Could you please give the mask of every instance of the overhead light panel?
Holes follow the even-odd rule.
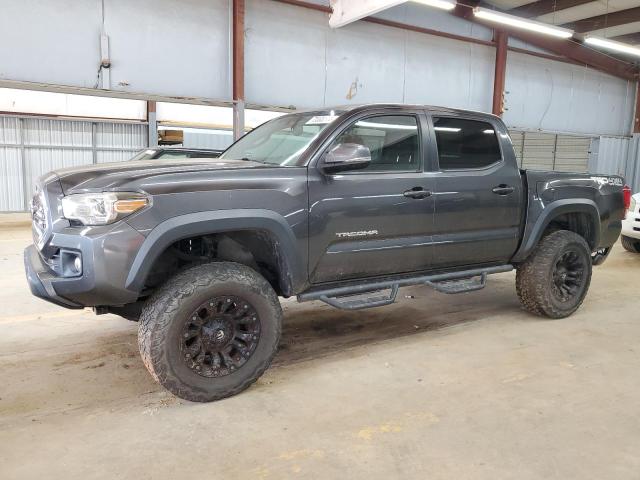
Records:
[[[599,47],[618,52],[636,56],[640,56],[640,48],[624,43],[603,38],[597,37],[586,37],[584,41],[588,44],[594,46]]]
[[[574,32],[572,30],[553,26],[540,22],[525,19],[516,16],[505,14],[477,6],[474,10],[474,15],[478,18],[492,22],[499,23],[518,28],[538,33],[549,35],[554,37],[567,39],[572,37]]]
[[[332,11],[329,20],[329,25],[333,28],[338,28],[347,25],[363,18],[377,14],[390,8],[396,7],[410,2],[446,10],[451,10],[455,8],[456,4],[456,0],[330,0],[330,4]]]

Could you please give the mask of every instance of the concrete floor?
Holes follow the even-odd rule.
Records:
[[[31,239],[26,227],[3,228],[0,234],[0,479],[42,478],[89,479],[97,478],[320,479],[424,478],[435,479],[640,479],[640,296],[640,257],[616,248],[607,263],[597,269],[585,304],[572,318],[556,321],[539,319],[520,310],[512,273],[494,276],[484,291],[448,297],[423,288],[403,289],[397,305],[348,314],[320,304],[285,303],[285,325],[281,348],[274,365],[252,388],[238,396],[212,404],[195,404],[175,399],[154,383],[138,358],[135,324],[114,316],[95,316],[89,311],[67,311],[31,297],[23,277],[21,250]]]

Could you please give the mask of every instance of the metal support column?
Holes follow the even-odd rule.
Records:
[[[234,140],[236,140],[244,134],[245,123],[244,122],[244,106],[245,102],[244,81],[244,37],[245,15],[245,0],[232,0],[232,94],[234,102],[233,113],[233,124]]]
[[[156,106],[156,102],[149,100],[147,103],[147,111],[148,133],[148,147],[154,147],[158,146],[158,132],[157,125]]]
[[[494,30],[494,40],[496,44],[495,70],[493,96],[492,114],[502,116],[504,110],[504,101],[507,57],[508,35],[503,30]]]
[[[235,100],[233,107],[233,134],[234,140],[238,139],[244,135],[245,117],[245,104],[243,100]]]
[[[636,96],[635,109],[633,129],[633,133],[636,134],[640,133],[640,80],[636,84]]]

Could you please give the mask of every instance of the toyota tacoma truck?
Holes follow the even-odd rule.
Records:
[[[68,308],[93,307],[96,313],[114,313],[139,322],[139,348],[144,364],[155,379],[175,395],[193,401],[213,401],[247,389],[267,368],[277,350],[283,317],[278,297],[296,297],[300,301],[318,300],[338,308],[351,310],[393,304],[400,286],[423,284],[452,295],[482,288],[489,274],[516,270],[516,290],[524,308],[533,314],[557,319],[570,315],[581,305],[589,287],[593,265],[601,263],[619,237],[626,208],[623,179],[617,176],[519,170],[507,129],[500,118],[488,114],[418,105],[370,105],[287,114],[264,124],[238,140],[217,159],[125,162],[58,170],[40,178],[32,202],[33,244],[24,251],[26,274],[33,295]]]

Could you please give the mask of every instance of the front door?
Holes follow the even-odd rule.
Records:
[[[523,203],[522,182],[507,132],[499,122],[492,123],[471,118],[447,117],[433,117],[433,136],[436,140],[439,169],[435,191],[434,268],[494,263],[501,264],[507,263],[518,247],[521,216],[521,207]]]
[[[433,225],[434,201],[432,193],[435,185],[432,174],[423,172],[424,158],[423,139],[427,131],[425,115],[417,111],[398,114],[369,115],[355,120],[340,133],[325,152],[342,143],[355,143],[368,147],[371,153],[371,162],[368,168],[328,175],[317,169],[310,170],[309,181],[309,275],[312,283],[321,283],[429,269],[432,258],[431,238]]]

